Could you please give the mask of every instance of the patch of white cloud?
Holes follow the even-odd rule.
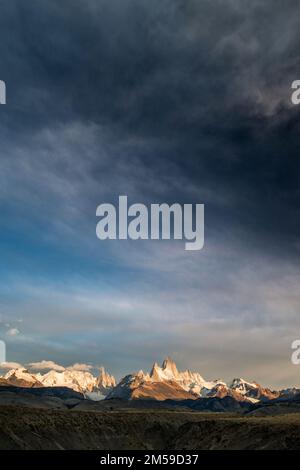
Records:
[[[64,371],[65,369],[66,368],[50,360],[43,360],[39,362],[33,362],[28,364],[28,367],[33,370],[54,370],[60,372]]]
[[[20,334],[20,331],[16,328],[11,328],[5,333],[9,336],[16,336]]]
[[[13,369],[19,369],[19,368],[23,369],[24,368],[23,365],[17,362],[1,362],[0,365],[0,369],[10,370]]]

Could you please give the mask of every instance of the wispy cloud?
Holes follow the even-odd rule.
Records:
[[[95,367],[89,364],[76,363],[71,366],[68,366],[67,369],[72,371],[79,371],[88,372],[90,371]]]
[[[16,362],[4,362],[0,363],[0,369],[9,369],[7,370],[14,369],[23,368],[23,367],[20,363]]]
[[[30,369],[35,370],[54,370],[60,372],[64,371],[65,369],[66,368],[62,366],[55,363],[55,362],[47,360],[41,360],[43,361],[30,363],[29,362],[28,366]]]

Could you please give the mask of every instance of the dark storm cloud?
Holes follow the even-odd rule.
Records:
[[[263,243],[263,248],[273,243],[276,250],[281,246],[294,244],[300,228],[295,217],[299,200],[299,172],[298,153],[299,112],[289,106],[290,84],[298,76],[297,63],[299,38],[299,21],[294,2],[252,2],[230,1],[147,1],[143,0],[87,1],[6,2],[2,7],[0,55],[2,78],[7,81],[9,109],[1,121],[3,141],[11,135],[18,140],[26,133],[26,138],[40,129],[74,121],[91,122],[108,129],[114,142],[126,142],[128,151],[112,158],[111,163],[123,158],[125,164],[129,153],[139,153],[141,164],[150,169],[162,163],[168,169],[168,161],[175,165],[171,170],[173,179],[183,172],[198,189],[199,198],[207,202],[208,232],[213,225],[217,233],[224,224],[239,237],[246,229],[251,244]],[[207,186],[225,202],[219,207],[209,200],[204,190]],[[183,190],[163,195],[168,199],[182,199],[188,197]],[[92,167],[93,174],[97,175],[97,164]]]

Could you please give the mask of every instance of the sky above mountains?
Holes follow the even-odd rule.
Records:
[[[291,341],[300,337],[299,146],[299,108],[291,104],[291,82],[299,78],[300,8],[295,2],[253,1],[140,0],[10,1],[1,6],[0,29],[0,79],[7,83],[7,104],[0,107],[0,193],[1,215],[0,248],[0,334],[7,344],[7,360],[24,363],[52,360],[63,365],[79,362],[104,365],[117,376],[124,370],[148,369],[153,361],[170,354],[182,369],[189,367],[208,378],[242,376],[274,387],[298,383],[300,369],[290,363]],[[120,194],[127,195],[130,203],[205,203],[205,246],[200,252],[185,252],[181,241],[101,241],[96,238],[96,207],[103,202],[116,203]]]

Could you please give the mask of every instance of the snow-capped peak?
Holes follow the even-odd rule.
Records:
[[[25,387],[65,387],[70,388],[87,396],[93,399],[99,399],[100,395],[102,398],[108,394],[111,389],[116,386],[115,378],[107,373],[104,368],[101,368],[98,377],[93,376],[90,372],[79,370],[75,370],[71,368],[67,368],[61,371],[51,370],[43,374],[39,372],[33,374],[24,368],[10,369],[4,377],[9,385]]]
[[[170,377],[170,379],[177,379],[179,375],[177,367],[175,362],[169,357],[167,357],[163,362],[161,368],[166,376]]]
[[[3,377],[8,380],[8,379],[15,378],[19,380],[23,380],[29,382],[35,383],[37,379],[36,379],[35,375],[29,373],[29,371],[24,368],[20,368],[16,369],[12,369],[6,373],[7,374]]]
[[[188,370],[181,372],[179,372],[175,362],[168,356],[163,362],[161,367],[156,361],[153,365],[149,377],[144,379],[154,382],[173,381],[179,385],[185,390],[195,393],[199,395],[206,395],[207,392],[214,387],[219,383],[224,384],[224,382],[218,381],[206,381],[199,373]]]
[[[231,389],[239,391],[239,393],[244,394],[246,394],[249,390],[254,388],[256,389],[260,386],[254,382],[248,382],[242,378],[234,378],[231,383],[230,386]]]
[[[52,370],[44,375],[42,375],[40,379],[44,386],[56,386],[67,387],[71,388],[76,391],[83,393],[87,391],[90,392],[94,390],[96,383],[96,379],[91,373],[83,371],[70,370],[66,370],[61,372]]]
[[[111,388],[116,386],[116,381],[114,377],[106,372],[104,367],[101,367],[100,370],[99,376],[98,376],[96,384],[100,389],[104,389]]]

